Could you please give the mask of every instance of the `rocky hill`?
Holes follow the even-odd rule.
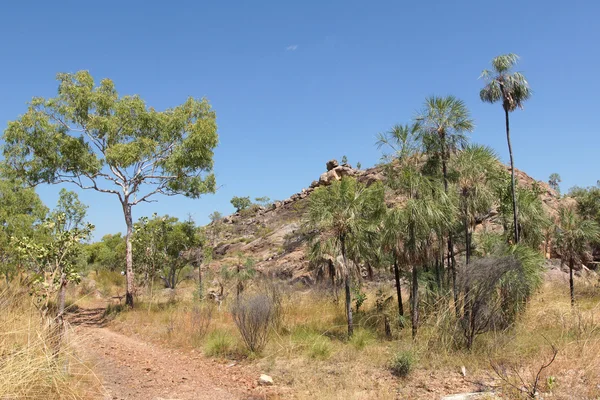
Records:
[[[327,185],[346,176],[352,176],[363,182],[369,184],[383,179],[381,166],[363,170],[354,169],[348,164],[339,164],[335,159],[326,163],[326,171],[308,187],[282,201],[277,201],[267,207],[254,206],[226,217],[217,223],[211,223],[210,227],[216,234],[215,262],[213,267],[239,262],[239,254],[253,258],[256,262],[256,269],[262,273],[272,275],[291,282],[311,283],[314,279],[309,270],[309,265],[306,253],[306,244],[303,240],[300,230],[310,194],[318,187]],[[516,169],[516,175],[519,185],[530,187],[535,183],[542,189],[541,198],[549,215],[556,215],[560,203],[564,201],[546,183],[535,180],[523,172]],[[479,222],[478,230],[483,229],[502,231],[497,212],[493,210]]]

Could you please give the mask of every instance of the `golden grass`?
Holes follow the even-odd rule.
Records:
[[[494,374],[489,363],[494,362],[509,366],[527,382],[533,379],[539,368],[551,355],[551,343],[559,350],[556,361],[541,374],[540,391],[552,394],[554,399],[599,398],[600,355],[600,290],[591,286],[579,291],[578,306],[572,311],[567,288],[562,282],[547,282],[530,301],[526,310],[513,328],[502,332],[491,332],[478,336],[471,352],[452,345],[450,328],[455,323],[452,308],[437,305],[422,322],[416,342],[411,340],[410,329],[400,329],[393,323],[393,340],[386,340],[382,322],[374,308],[375,291],[369,291],[363,312],[355,316],[356,330],[353,338],[347,341],[345,316],[342,302],[337,304],[318,290],[294,291],[283,297],[283,321],[279,329],[273,330],[268,345],[260,355],[250,355],[244,349],[226,303],[213,311],[211,324],[204,335],[196,335],[192,315],[196,304],[188,292],[193,287],[183,288],[177,298],[184,299],[174,302],[171,295],[139,303],[136,310],[120,314],[112,326],[125,333],[136,334],[163,344],[186,349],[197,348],[214,357],[245,359],[248,366],[273,376],[287,398],[349,399],[438,398],[444,394],[476,390],[479,383],[501,390],[510,398],[517,395]],[[390,361],[397,352],[408,352],[414,356],[413,372],[405,379],[394,377],[389,370]],[[468,372],[465,379],[460,372],[463,365]]]
[[[70,345],[64,341],[58,355],[54,355],[56,336],[42,323],[39,313],[31,305],[28,292],[18,289],[0,289],[0,357],[0,399],[80,399],[97,398],[101,392],[100,384],[90,369],[80,361]]]

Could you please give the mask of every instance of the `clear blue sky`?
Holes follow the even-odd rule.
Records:
[[[220,140],[214,161],[220,192],[199,199],[159,198],[159,202],[134,208],[134,219],[155,212],[182,217],[190,214],[201,224],[214,209],[228,215],[233,209],[228,202],[233,195],[267,196],[281,200],[306,187],[324,171],[326,160],[347,155],[350,162],[370,166],[380,159],[374,136],[396,123],[407,123],[427,96],[453,94],[466,102],[478,124],[472,140],[495,148],[504,161],[508,159],[501,106],[480,103],[478,75],[498,53],[515,52],[522,57],[519,69],[525,73],[535,93],[524,109],[510,115],[516,166],[538,179],[545,180],[551,172],[561,173],[563,190],[575,185],[593,185],[600,176],[598,165],[600,146],[598,127],[600,80],[596,75],[600,59],[599,3],[595,1],[408,1],[202,1],[145,1],[15,1],[2,3],[0,86],[0,126],[22,114],[32,96],[54,96],[56,91],[55,73],[88,69],[96,79],[112,78],[120,94],[139,94],[149,105],[161,110],[182,103],[188,96],[207,97],[217,112]],[[96,237],[125,228],[117,198],[85,191],[80,197],[90,206],[90,220],[97,226]],[[55,204],[59,188],[40,187],[38,192],[48,204]]]

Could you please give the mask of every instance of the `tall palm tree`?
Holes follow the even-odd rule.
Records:
[[[562,262],[568,262],[569,268],[569,275],[571,306],[575,305],[574,289],[573,271],[575,262],[580,262],[585,252],[590,249],[590,244],[600,240],[600,226],[594,221],[581,218],[577,213],[573,206],[559,208],[559,217],[555,232],[556,244],[561,257]]]
[[[352,242],[370,232],[376,233],[377,228],[385,209],[383,184],[377,183],[367,186],[358,182],[355,178],[345,177],[339,181],[335,181],[330,186],[317,188],[310,196],[307,218],[307,228],[314,233],[311,247],[328,248],[330,252],[341,255],[344,269],[345,303],[348,326],[348,335],[353,336],[353,326],[351,302],[351,274],[348,255]]]
[[[519,60],[519,55],[511,54],[500,55],[492,60],[492,70],[484,70],[481,75],[487,82],[486,86],[480,91],[480,97],[483,102],[494,103],[501,101],[505,114],[505,119],[506,133],[511,165],[511,179],[512,195],[514,236],[515,242],[519,243],[518,220],[518,212],[515,185],[514,161],[510,136],[509,113],[519,108],[523,108],[523,103],[530,98],[532,93],[528,83],[523,74],[511,71]]]
[[[501,171],[499,161],[495,153],[491,148],[480,145],[473,145],[467,147],[451,160],[451,167],[454,171],[455,185],[459,198],[459,210],[463,223],[465,234],[466,264],[470,263],[472,243],[472,233],[475,227],[478,216],[489,212],[496,199],[496,191],[494,186]]]
[[[467,133],[472,132],[475,126],[468,109],[463,101],[453,96],[439,97],[433,96],[426,99],[423,108],[416,118],[419,128],[419,135],[431,163],[441,165],[442,178],[445,192],[448,193],[448,162],[451,156],[466,145],[468,141]],[[449,229],[448,234],[448,264],[451,269],[454,299],[456,304],[458,297],[456,282],[456,269],[452,233]]]

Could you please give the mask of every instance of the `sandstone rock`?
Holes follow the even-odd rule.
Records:
[[[262,386],[270,386],[274,385],[274,381],[273,381],[272,377],[269,376],[264,374],[261,374],[258,380],[258,384]]]
[[[335,168],[339,166],[339,164],[337,160],[333,159],[329,161],[326,164],[327,171],[330,171]]]

